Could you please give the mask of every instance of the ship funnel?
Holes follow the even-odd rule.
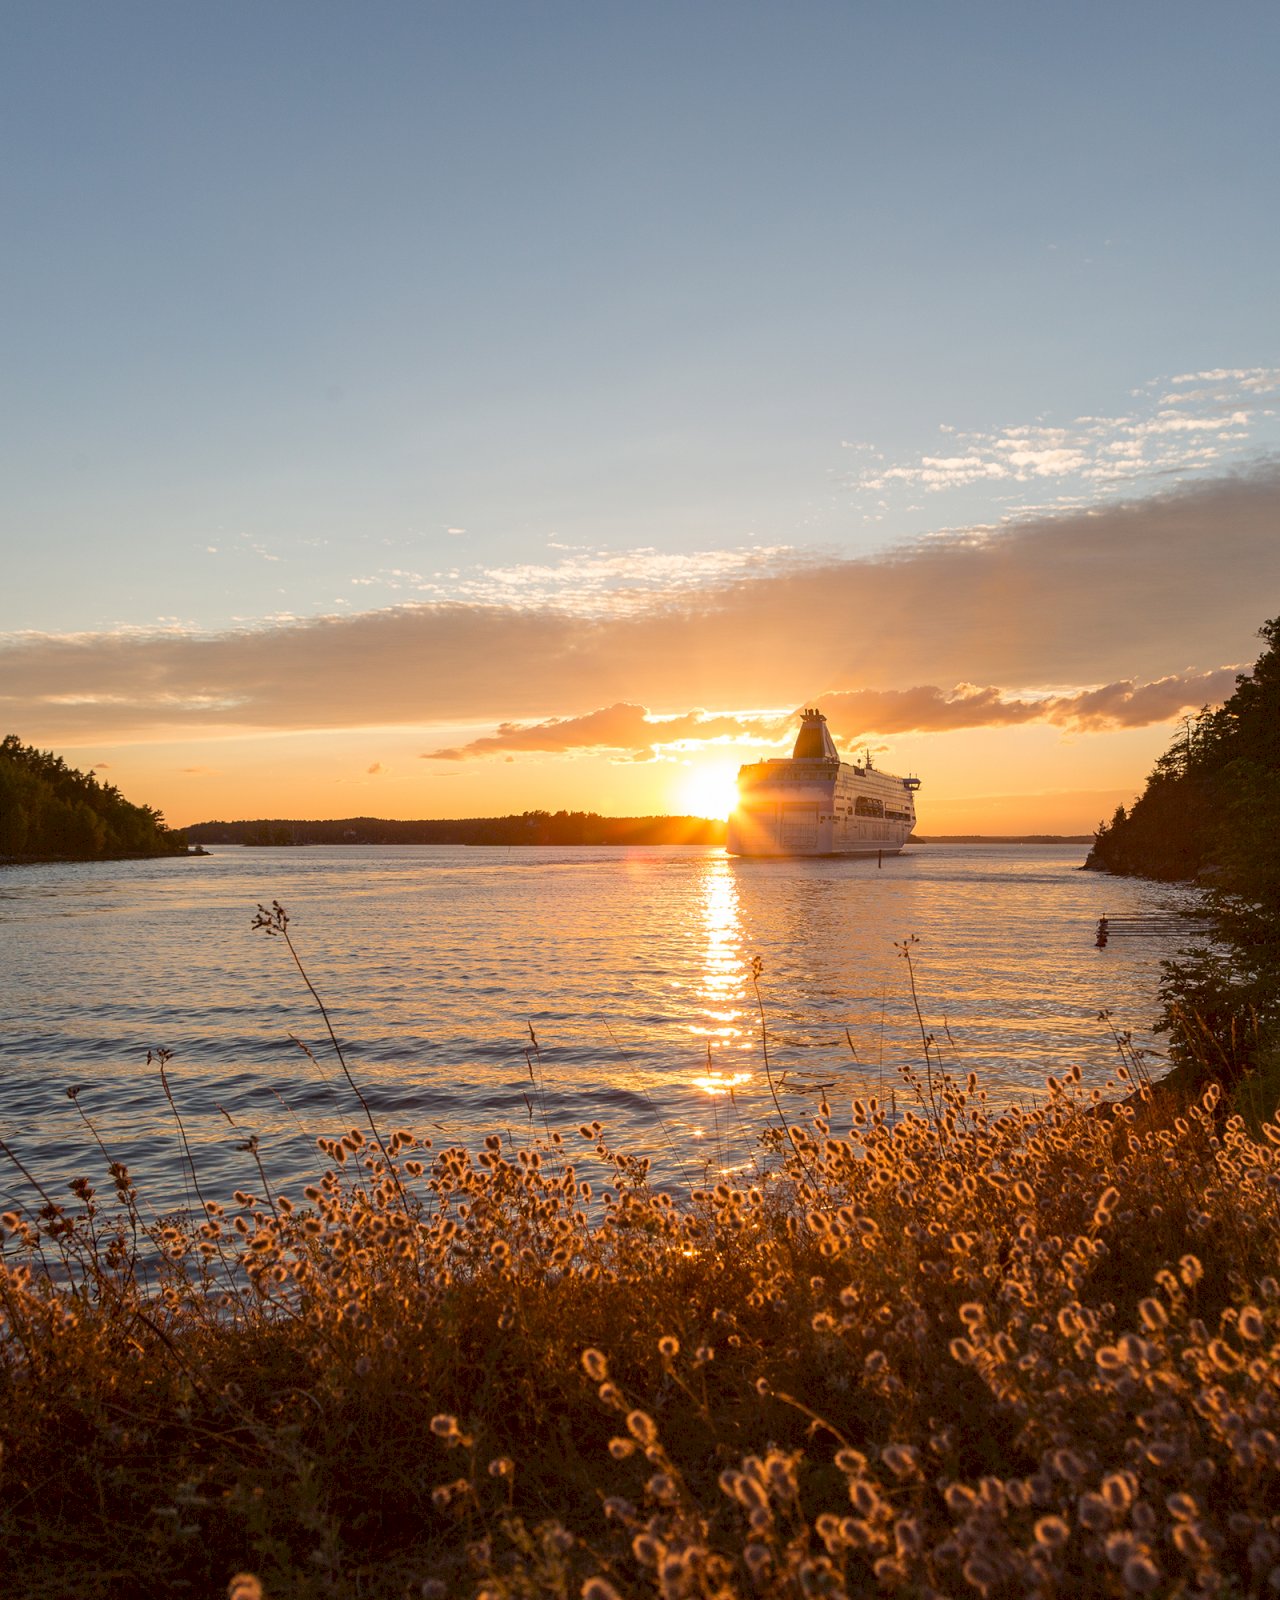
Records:
[[[825,759],[838,760],[839,756],[826,724],[826,718],[816,709],[805,709],[793,752],[793,759]]]

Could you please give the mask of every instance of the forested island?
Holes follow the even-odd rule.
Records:
[[[114,786],[101,784],[93,772],[85,773],[70,767],[57,755],[24,744],[12,733],[0,741],[0,860],[87,860],[186,854],[187,843],[183,833],[168,829],[161,812],[149,806],[130,803]]]
[[[249,821],[212,821],[193,824],[184,831],[192,843],[232,843],[253,846],[318,845],[558,845],[721,845],[724,841],[724,821],[688,816],[607,817],[592,812],[531,810],[517,815],[483,818],[402,820],[361,817],[332,820],[261,819]]]
[[[1259,628],[1267,648],[1224,706],[1190,717],[1173,745],[1157,762],[1144,791],[1129,811],[1122,806],[1098,829],[1087,867],[1167,881],[1193,881],[1205,886],[1210,940],[1166,964],[1161,996],[1175,1061],[1226,1082],[1256,1076],[1272,1103],[1280,1086],[1280,617]]]

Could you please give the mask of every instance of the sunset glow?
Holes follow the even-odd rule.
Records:
[[[670,810],[676,813],[723,820],[729,816],[737,801],[737,772],[739,763],[729,765],[722,762],[707,762],[692,767],[677,778]]]
[[[252,817],[465,817],[557,809],[726,816],[738,762],[785,752],[800,707],[819,703],[842,747],[920,777],[919,832],[1084,832],[1136,793],[1179,717],[1229,695],[1280,574],[1280,353],[1272,333],[1279,220],[1254,157],[1273,148],[1269,43],[1243,49],[1206,9],[1169,31],[1045,12],[1028,19],[1013,59],[1002,13],[829,8],[806,19],[767,5],[741,30],[708,8],[547,9],[537,23],[500,4],[508,31],[463,8],[383,8],[355,51],[342,10],[307,20],[305,63],[292,28],[232,7],[139,20],[82,8],[75,29],[27,7],[6,55],[3,114],[24,175],[8,219],[15,325],[5,358],[24,394],[5,435],[7,578],[0,590],[1,726],[161,808],[173,824]],[[170,138],[182,152],[182,183],[155,153]]]

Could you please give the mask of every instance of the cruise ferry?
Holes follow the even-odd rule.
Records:
[[[861,765],[842,762],[820,710],[806,708],[791,759],[769,759],[743,766],[738,773],[738,804],[728,823],[727,852],[742,856],[874,856],[900,853],[915,823],[914,795],[921,781],[915,777],[896,777],[873,768],[869,752]]]

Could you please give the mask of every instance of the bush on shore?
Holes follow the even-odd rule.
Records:
[[[235,1591],[281,1596],[563,1596],[1238,1595],[1280,1586],[1280,1126],[1224,1115],[1213,1090],[1165,1128],[1147,1122],[1144,1094],[1104,1115],[1070,1072],[1032,1109],[993,1110],[975,1079],[954,1080],[931,1064],[912,1113],[856,1102],[839,1128],[826,1104],[803,1126],[774,1130],[772,1169],[677,1196],[652,1186],[647,1161],[615,1151],[597,1122],[517,1150],[493,1136],[475,1153],[369,1124],[320,1141],[327,1168],[303,1193],[241,1192],[190,1220],[153,1218],[119,1164],[105,1202],[84,1179],[5,1216],[0,1275],[0,1539],[14,1595],[155,1595]]]

